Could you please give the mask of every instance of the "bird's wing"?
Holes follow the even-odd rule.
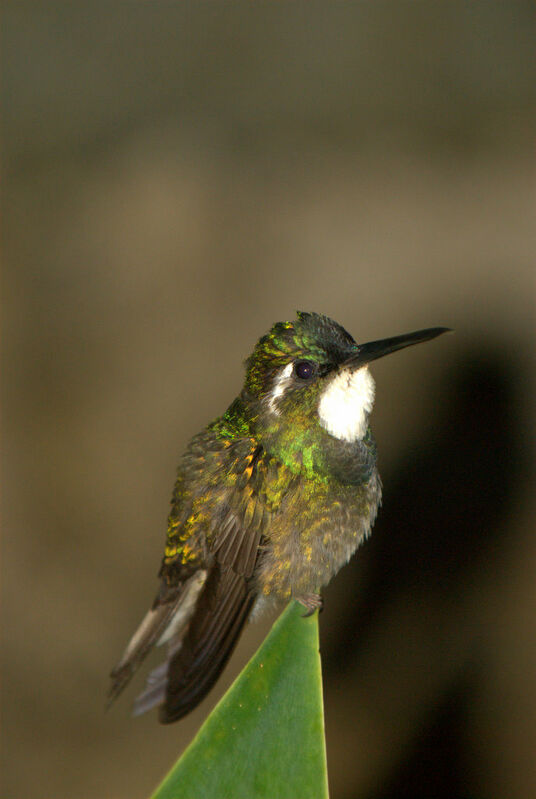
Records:
[[[205,696],[216,681],[232,653],[244,624],[248,617],[255,600],[255,593],[249,589],[246,579],[218,563],[210,572],[193,616],[179,648],[170,657],[159,716],[161,723],[169,723],[177,720],[192,710]]]
[[[167,579],[162,581],[161,588],[151,608],[147,613],[129,642],[121,658],[110,674],[112,681],[109,693],[108,706],[121,693],[155,644],[166,642],[186,625],[194,610],[196,600],[206,578],[203,560],[203,543],[193,537],[188,544],[185,540],[177,543],[177,536],[187,525],[193,511],[193,497],[185,484],[184,473],[179,471],[173,495],[172,508],[168,521],[166,555],[170,550],[170,540],[176,552],[176,557],[169,559],[174,563]]]
[[[207,549],[203,582],[195,597],[195,606],[184,623],[173,624],[173,612],[180,614],[180,606],[169,615],[163,627],[168,629],[161,637],[168,641],[168,660],[150,674],[145,691],[135,701],[135,714],[142,713],[156,705],[161,705],[160,720],[165,723],[177,720],[198,704],[214,684],[231,654],[255,600],[255,590],[252,580],[263,531],[268,523],[269,510],[259,488],[263,483],[263,452],[254,440],[246,439],[233,449],[233,458],[228,457],[226,470],[209,470],[216,478],[212,481],[205,470],[205,488],[192,505],[192,518],[199,518],[205,513],[213,520],[212,529],[205,542]],[[185,535],[183,531],[188,522],[168,537],[168,559],[164,558],[161,575],[172,584],[176,560],[186,543],[188,550],[180,556],[186,564],[191,554],[192,534]],[[206,466],[207,448],[204,441],[203,454]]]
[[[245,448],[237,448],[237,455],[226,475],[227,492],[222,515],[216,514],[217,523],[210,540],[210,553],[214,561],[198,599],[194,613],[178,647],[170,646],[169,667],[162,685],[163,701],[160,711],[160,720],[165,723],[174,721],[185,715],[201,701],[216,681],[232,652],[256,598],[255,588],[251,581],[257,561],[262,534],[268,522],[269,513],[259,491],[263,478],[263,450],[251,439]]]

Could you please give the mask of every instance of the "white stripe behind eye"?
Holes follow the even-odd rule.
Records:
[[[275,378],[274,385],[268,397],[268,406],[271,411],[277,415],[281,414],[276,403],[277,399],[282,396],[290,382],[293,369],[293,363],[291,362],[284,367]]]

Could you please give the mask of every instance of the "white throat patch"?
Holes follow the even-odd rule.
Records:
[[[352,442],[364,437],[367,427],[368,415],[371,411],[374,403],[375,389],[375,383],[366,365],[358,370],[342,369],[330,382],[320,398],[318,409],[320,423],[328,433],[341,440]]]

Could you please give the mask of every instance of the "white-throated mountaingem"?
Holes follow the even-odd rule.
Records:
[[[111,701],[116,697],[155,644],[167,644],[167,659],[149,675],[145,689],[135,702],[135,714],[160,705],[160,722],[174,722],[193,709],[209,691],[223,669],[253,608],[295,598],[311,613],[322,604],[320,591],[347,561],[370,532],[381,498],[381,482],[376,466],[376,447],[368,422],[374,399],[374,382],[367,366],[371,361],[408,346],[429,340],[449,330],[438,327],[360,345],[338,324],[322,314],[298,312],[296,321],[276,323],[258,342],[247,362],[244,389],[225,412],[191,440],[180,462],[169,515],[166,547],[160,571],[161,589],[112,674]]]

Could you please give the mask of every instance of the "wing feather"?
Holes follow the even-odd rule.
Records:
[[[168,670],[165,701],[160,710],[160,722],[170,723],[184,716],[198,704],[212,687],[229,659],[254,602],[255,595],[248,587],[245,579],[228,568],[223,569],[218,565],[212,571],[200,598],[196,611],[180,648],[171,658]]]
[[[263,448],[253,445],[246,457],[236,466],[239,476],[214,540],[212,552],[216,560],[201,594],[194,614],[179,649],[171,654],[167,676],[165,701],[160,710],[160,719],[164,724],[174,721],[185,715],[203,699],[218,678],[230,656],[256,599],[256,594],[251,580],[259,554],[264,522],[266,518],[263,503],[255,489]]]
[[[264,468],[262,448],[252,439],[242,439],[227,449],[217,442],[213,446],[204,436],[193,441],[187,456],[195,478],[190,489],[183,470],[178,476],[172,504],[165,557],[161,568],[162,586],[160,593],[112,674],[111,698],[118,695],[152,647],[158,643],[168,643],[167,660],[150,673],[144,692],[136,699],[134,711],[136,715],[160,704],[160,721],[167,723],[182,717],[200,702],[214,684],[230,656],[256,599],[253,577],[261,548],[262,535],[270,516],[260,489]],[[214,518],[214,527],[204,530],[196,520],[204,515]],[[202,469],[207,465],[207,446],[212,462],[208,471]],[[205,489],[200,485],[204,476]]]

